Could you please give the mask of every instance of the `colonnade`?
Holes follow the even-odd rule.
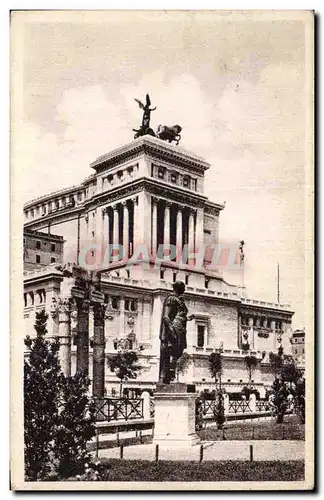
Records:
[[[108,245],[123,246],[123,258],[131,257],[137,244],[146,244],[148,251],[153,257],[157,253],[159,245],[175,245],[178,251],[182,250],[184,245],[188,245],[188,253],[192,255],[203,242],[203,209],[193,208],[149,195],[147,205],[139,201],[139,197],[148,195],[141,193],[136,196],[100,209],[102,214],[97,212],[97,218],[92,222],[91,217],[86,216],[88,238],[89,242],[97,234],[96,243],[100,243],[104,246]]]
[[[54,302],[51,309],[51,313],[54,321],[58,323],[58,337],[60,345],[59,356],[62,371],[67,376],[71,376],[71,357],[72,329],[76,331],[76,373],[83,373],[89,376],[89,316],[90,308],[92,305],[94,317],[94,326],[92,361],[93,372],[92,377],[92,393],[94,397],[104,397],[105,385],[105,317],[106,305],[99,301],[93,301],[83,298],[71,298],[61,298]]]

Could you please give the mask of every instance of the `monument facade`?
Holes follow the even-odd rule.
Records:
[[[248,352],[258,358],[258,366],[254,373],[253,386],[263,395],[272,382],[268,354],[282,346],[289,352],[289,330],[293,313],[289,306],[251,299],[242,287],[229,284],[224,278],[221,269],[211,265],[212,258],[206,253],[201,260],[199,249],[219,243],[220,216],[226,205],[208,200],[204,193],[205,172],[211,167],[202,157],[150,135],[143,135],[129,143],[96,159],[90,166],[94,172],[79,185],[43,196],[26,204],[24,210],[26,229],[48,233],[61,234],[65,239],[64,267],[54,264],[24,274],[24,299],[25,333],[33,334],[35,312],[44,306],[50,313],[48,328],[49,336],[61,336],[65,338],[64,363],[73,372],[85,364],[90,374],[99,370],[92,365],[95,358],[105,367],[105,355],[116,350],[117,340],[128,339],[133,347],[142,346],[141,361],[143,368],[136,381],[129,381],[125,385],[136,389],[154,388],[161,377],[160,366],[160,328],[164,302],[172,293],[173,284],[181,280],[185,285],[184,303],[192,318],[186,325],[186,337],[181,346],[190,355],[190,364],[179,380],[196,385],[197,389],[211,388],[215,383],[209,372],[208,355],[222,346],[223,367],[222,386],[229,392],[239,392],[249,379],[243,360]],[[100,392],[108,393],[118,384],[115,375],[106,369]],[[161,247],[177,250],[167,261],[159,253]],[[81,268],[87,268],[87,277],[77,276]],[[100,290],[96,288],[94,275],[100,280]],[[95,336],[99,328],[101,341]],[[74,261],[79,267],[68,265]]]

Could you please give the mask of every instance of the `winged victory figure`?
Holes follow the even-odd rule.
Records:
[[[140,109],[144,110],[143,111],[142,123],[140,129],[133,129],[136,133],[134,137],[135,138],[137,138],[143,135],[149,134],[150,135],[155,136],[154,130],[150,128],[150,122],[151,112],[157,109],[155,108],[157,107],[151,108],[151,103],[149,95],[150,94],[146,94],[146,103],[145,105],[139,100],[135,98],[134,100],[138,103]]]

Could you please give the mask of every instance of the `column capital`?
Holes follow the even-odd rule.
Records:
[[[170,209],[172,204],[174,204],[168,200],[165,200],[165,208],[166,208]]]
[[[151,198],[152,204],[157,205],[159,201],[159,198],[155,197],[156,196],[151,196]]]
[[[120,205],[119,201],[118,203],[116,203],[112,205],[112,209],[115,211],[118,211],[118,206]]]
[[[195,215],[197,213],[197,209],[196,209],[192,207],[188,207],[188,211],[190,215]]]
[[[78,311],[86,313],[88,313],[90,308],[90,300],[81,298],[75,298]]]

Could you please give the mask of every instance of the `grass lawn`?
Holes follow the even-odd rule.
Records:
[[[275,420],[267,421],[260,421],[238,422],[227,424],[225,424],[224,436],[226,440],[248,440],[252,439],[259,440],[305,440],[305,426],[296,418],[291,417],[281,424],[277,424]],[[223,431],[217,430],[216,425],[199,431],[198,434],[202,440],[213,441],[223,440]]]
[[[254,462],[252,463],[239,461],[201,462],[159,461],[157,464],[149,461],[131,460],[101,459],[101,463],[107,463],[107,473],[105,477],[101,477],[100,480],[113,481],[187,481],[300,481],[304,480],[304,461],[266,462]]]

